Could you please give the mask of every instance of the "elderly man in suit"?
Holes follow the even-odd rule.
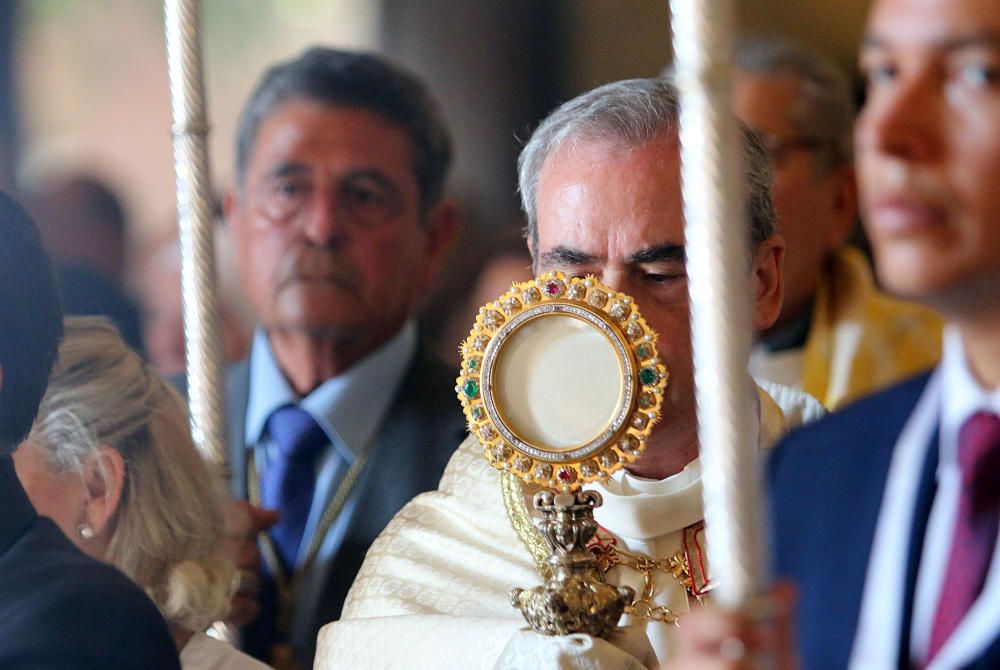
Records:
[[[856,133],[857,161],[862,204],[880,278],[886,288],[939,310],[947,319],[942,361],[936,370],[856,404],[791,437],[777,449],[770,467],[777,575],[798,590],[795,624],[799,659],[806,668],[1000,668],[1000,568],[997,533],[1000,498],[1000,224],[1000,203],[995,184],[1000,165],[1000,20],[997,3],[986,0],[879,0],[873,7],[859,58],[868,83],[867,99]],[[685,667],[740,667],[741,649],[763,641],[736,618],[710,617],[687,626]],[[795,660],[786,653],[784,667],[793,667]]]
[[[51,520],[37,515],[17,477],[11,454],[30,430],[45,388],[62,332],[62,318],[54,275],[37,231],[25,212],[7,195],[0,192],[0,507],[0,663],[0,667],[45,670],[123,668],[179,669],[177,653],[162,616],[141,590],[115,569],[82,555]]]
[[[232,227],[242,281],[261,319],[248,361],[232,369],[227,382],[233,493],[279,513],[277,523],[261,538],[265,587],[261,594],[262,614],[245,634],[248,650],[281,665],[290,654],[301,667],[310,667],[318,626],[338,617],[343,601],[368,547],[396,511],[415,494],[435,487],[447,461],[466,431],[454,392],[455,372],[430,355],[419,338],[414,315],[434,279],[453,232],[453,211],[441,197],[452,150],[440,109],[424,85],[411,74],[373,55],[314,48],[267,71],[245,107],[238,126],[236,187],[225,199],[226,219]]]

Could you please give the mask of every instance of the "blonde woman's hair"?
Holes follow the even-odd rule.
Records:
[[[225,614],[229,601],[234,567],[221,557],[220,544],[223,533],[222,493],[190,438],[185,406],[178,393],[124,344],[115,328],[104,319],[93,317],[68,317],[65,321],[65,337],[59,349],[58,358],[30,436],[53,471],[83,473],[86,462],[105,444],[120,453],[125,463],[125,478],[120,502],[111,522],[113,533],[105,558],[147,591],[169,621],[197,630]]]

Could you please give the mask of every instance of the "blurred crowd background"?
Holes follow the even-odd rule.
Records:
[[[442,103],[454,134],[456,157],[449,190],[461,213],[462,228],[436,295],[425,308],[427,330],[449,361],[481,304],[530,274],[515,186],[515,162],[521,143],[539,120],[558,103],[606,81],[659,74],[671,58],[668,2],[651,0],[203,0],[203,32],[213,188],[220,194],[232,185],[234,118],[266,65],[295,55],[313,43],[383,52],[425,77]],[[0,0],[0,188],[16,193],[36,217],[59,271],[69,312],[112,314],[126,338],[167,374],[181,374],[184,366],[169,109],[161,4],[152,0]],[[869,0],[740,0],[737,4],[741,34],[790,37],[826,53],[851,73]],[[229,255],[224,221],[217,225],[227,356],[238,359],[246,353],[254,317],[238,289]]]

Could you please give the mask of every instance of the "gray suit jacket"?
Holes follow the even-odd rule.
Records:
[[[356,502],[346,513],[351,514],[344,539],[336,556],[327,562],[317,561],[297,577],[296,598],[291,634],[291,644],[302,667],[311,668],[319,627],[338,618],[348,591],[370,545],[402,506],[418,493],[435,489],[446,464],[466,433],[465,421],[454,390],[457,370],[447,366],[419,345],[417,351],[377,434],[366,465],[351,493]],[[248,363],[244,362],[227,371],[227,399],[232,494],[247,499],[247,451],[245,443],[245,417],[250,383]]]

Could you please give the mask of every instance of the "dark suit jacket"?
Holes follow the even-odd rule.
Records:
[[[77,550],[52,521],[36,514],[17,478],[10,457],[0,457],[0,644],[0,668],[18,670],[180,669],[177,653],[164,621],[152,602],[137,586],[113,567],[90,559]]]
[[[793,582],[797,589],[796,631],[802,667],[811,670],[823,668],[840,669],[847,667],[855,636],[869,556],[894,446],[930,377],[926,373],[860,401],[792,433],[772,453],[769,464],[771,517],[773,526],[773,553],[776,577]],[[899,606],[903,614],[900,667],[908,667],[909,634],[913,595],[927,521],[934,494],[938,447],[936,435],[929,443],[917,499],[909,551],[906,596]],[[1000,668],[1000,639],[994,641],[985,655],[969,668]]]
[[[423,349],[419,348],[377,433],[368,461],[350,495],[357,500],[340,550],[331,562],[317,564],[298,577],[295,612],[292,624],[292,644],[303,667],[312,667],[317,634],[321,626],[339,618],[347,593],[372,542],[404,504],[419,493],[435,489],[446,464],[466,433],[465,420],[454,391],[457,372]],[[232,367],[227,377],[228,424],[232,491],[238,497],[247,498],[247,453],[244,435],[246,411],[250,381],[248,363]]]

